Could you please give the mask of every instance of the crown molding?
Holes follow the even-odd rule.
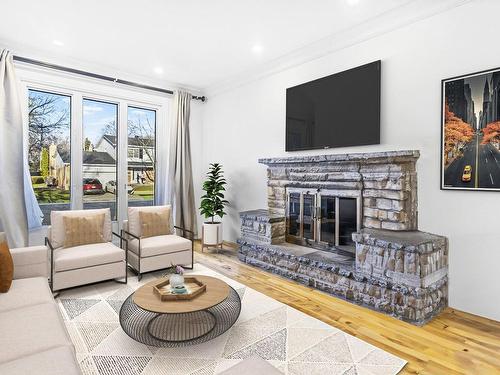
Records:
[[[247,70],[222,81],[206,87],[202,90],[210,98],[253,82],[325,56],[334,52],[338,51],[420,21],[463,5],[475,0],[414,0],[357,25],[319,40],[299,49],[263,64],[253,69]]]

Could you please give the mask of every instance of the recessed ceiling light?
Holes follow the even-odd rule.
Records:
[[[155,73],[158,74],[163,74],[163,69],[160,67],[155,67],[154,70]]]
[[[263,49],[262,45],[258,44],[256,44],[252,47],[252,51],[255,53],[260,54],[263,50]]]
[[[57,46],[63,46],[64,44],[62,41],[58,40],[53,40],[53,41],[52,43]]]

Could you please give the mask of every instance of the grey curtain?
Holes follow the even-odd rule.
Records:
[[[174,213],[174,224],[192,231],[196,234],[197,230],[196,221],[196,210],[194,198],[194,193],[190,147],[189,126],[190,112],[191,94],[183,91],[175,91],[173,96],[172,115],[172,120],[170,138],[169,169],[168,189],[169,193],[169,199],[172,204]]]
[[[1,49],[0,54],[0,177],[0,230],[6,232],[8,242],[10,247],[17,247],[28,246],[28,223],[26,209],[24,189],[25,178],[23,136],[23,120],[21,99],[19,93],[19,86],[14,72],[13,57],[9,51]]]

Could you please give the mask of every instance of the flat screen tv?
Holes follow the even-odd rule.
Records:
[[[380,112],[381,60],[286,89],[286,151],[291,151],[377,144],[380,144]]]

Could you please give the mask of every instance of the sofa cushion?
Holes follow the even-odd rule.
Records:
[[[128,231],[133,234],[137,236],[142,236],[142,230],[141,225],[140,216],[139,212],[159,212],[163,210],[168,210],[170,218],[171,207],[169,204],[164,206],[160,206],[138,207],[128,207]],[[171,225],[169,221],[169,233],[172,233]]]
[[[144,238],[141,238],[141,257],[148,257],[162,254],[166,254],[179,251],[190,250],[192,249],[191,241],[182,237],[175,235],[164,235],[160,236]],[[129,249],[138,255],[138,240],[134,239],[134,240],[129,241]]]
[[[46,246],[31,246],[29,247],[17,248],[11,249],[11,253],[13,258],[15,267],[34,264],[43,263],[47,263],[49,258],[48,255],[48,250]]]
[[[65,231],[64,247],[73,247],[88,244],[105,242],[103,235],[103,228],[105,216],[104,213],[79,217],[65,216],[64,215],[63,220]]]
[[[83,245],[69,248],[59,248],[54,251],[54,268],[56,272],[65,271],[116,262],[125,261],[125,251],[116,246],[110,242],[106,242],[104,243],[99,243]]]
[[[81,372],[76,359],[73,348],[69,346],[60,346],[55,348],[54,348],[17,359],[6,363],[0,364],[0,374],[7,375],[24,375],[28,374],[45,375],[80,375]]]
[[[8,293],[0,294],[0,312],[18,309],[23,307],[46,303],[54,303],[53,297],[48,284],[47,278],[39,277],[33,277],[35,278],[30,278],[14,280]]]
[[[4,293],[8,292],[11,286],[13,278],[14,270],[14,266],[12,257],[6,240],[0,242],[0,293]]]
[[[55,303],[47,303],[17,309],[0,313],[0,354],[0,363],[4,363],[29,355],[56,347],[61,346],[71,346],[72,344],[64,326],[62,318]]]
[[[64,216],[90,216],[104,213],[105,215],[103,230],[103,237],[106,242],[110,242],[112,239],[112,231],[111,214],[109,208],[102,209],[77,210],[61,211],[51,211],[51,227],[49,233],[49,238],[53,247],[58,248],[64,246],[65,238]]]

